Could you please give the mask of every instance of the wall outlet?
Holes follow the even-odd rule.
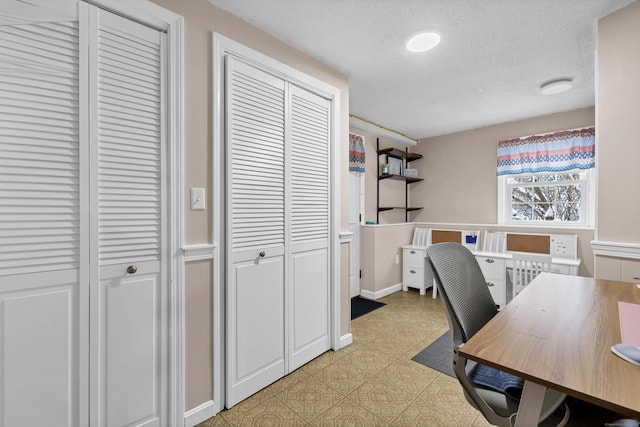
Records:
[[[397,254],[395,256],[395,264],[400,264],[400,256],[401,255]]]

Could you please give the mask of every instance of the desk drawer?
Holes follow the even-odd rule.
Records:
[[[421,249],[403,249],[403,264],[406,268],[406,266],[411,266],[419,268],[423,268],[425,264],[425,250]]]
[[[403,269],[403,285],[406,287],[418,288],[423,289],[425,288],[424,272],[423,268],[414,267],[405,265]]]
[[[496,305],[506,305],[506,286],[505,282],[497,280],[487,279],[487,285]]]
[[[622,259],[621,264],[621,281],[637,283],[640,283],[640,260],[630,259]]]
[[[489,280],[489,278],[504,278],[506,265],[504,259],[495,258],[487,257],[477,257],[478,262],[483,273],[485,277],[485,279]]]

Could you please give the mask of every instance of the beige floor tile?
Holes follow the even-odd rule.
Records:
[[[363,384],[367,379],[367,377],[363,371],[355,366],[347,360],[339,361],[324,368],[313,375],[325,384],[344,395],[349,394]]]
[[[403,426],[419,427],[434,426],[487,426],[486,420],[464,399],[461,387],[455,379],[411,360],[410,359],[449,329],[440,298],[432,300],[430,290],[424,297],[414,290],[394,293],[381,299],[386,305],[353,321],[351,329],[353,344],[338,351],[328,351],[300,368],[230,409],[203,423],[199,427],[266,426],[362,427]]]
[[[310,421],[333,406],[345,397],[324,383],[314,376],[311,376],[306,379],[291,386],[274,397],[307,421]]]
[[[389,423],[399,416],[411,403],[410,396],[399,387],[389,383],[383,382],[375,382],[371,381],[364,384],[349,395],[348,398],[380,418]]]
[[[314,427],[385,427],[389,425],[388,422],[374,415],[359,405],[349,399],[343,399],[309,424]]]

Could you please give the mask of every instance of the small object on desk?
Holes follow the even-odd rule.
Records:
[[[625,344],[617,344],[611,347],[611,351],[618,356],[627,361],[637,366],[640,366],[640,348],[631,345]]]

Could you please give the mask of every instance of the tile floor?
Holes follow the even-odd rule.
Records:
[[[352,321],[353,344],[336,352],[329,351],[230,409],[202,423],[197,427],[238,426],[308,426],[312,427],[353,426],[489,426],[483,417],[465,401],[461,388],[455,379],[411,360],[414,356],[448,329],[446,318],[440,299],[432,300],[430,291],[423,297],[416,291],[400,291],[379,300],[387,305]]]

